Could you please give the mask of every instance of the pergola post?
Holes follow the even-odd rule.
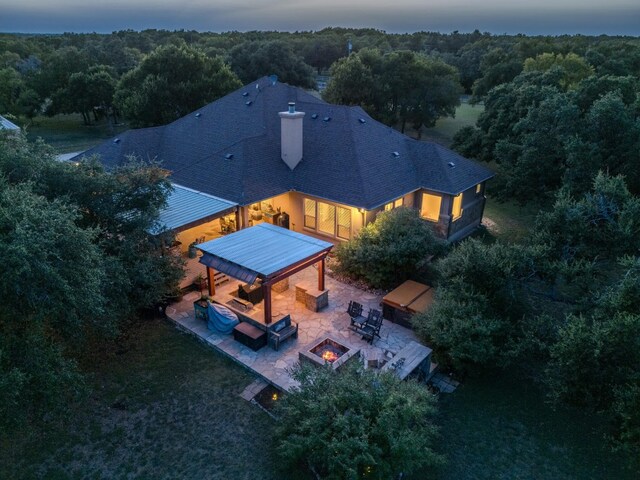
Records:
[[[244,228],[244,225],[241,225],[241,222],[240,207],[237,207],[235,213],[235,215],[236,231],[242,230],[240,229]]]
[[[325,290],[325,257],[323,257],[318,264],[318,290],[322,291]]]
[[[207,273],[207,280],[209,292],[209,295],[213,297],[215,294],[215,285],[214,281],[215,273],[213,269],[210,267],[208,265],[206,269]]]
[[[271,282],[266,282],[262,284],[263,293],[264,309],[264,314],[265,324],[268,325],[271,323],[272,317],[271,288]]]

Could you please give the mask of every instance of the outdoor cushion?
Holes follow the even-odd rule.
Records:
[[[281,321],[281,322],[276,323],[273,328],[273,331],[277,333],[281,331],[286,326],[286,322],[285,321]]]

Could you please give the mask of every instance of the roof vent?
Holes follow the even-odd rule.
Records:
[[[232,153],[228,153],[226,154],[225,155],[225,159],[229,160],[233,158],[234,155]]]
[[[327,116],[323,118],[324,123],[325,122],[327,122],[331,121],[331,117]]]
[[[315,113],[311,115],[312,120],[313,119],[317,119],[318,118],[318,114]]]
[[[253,102],[254,101],[248,100],[249,101],[245,102],[246,107],[247,106],[251,106]]]
[[[451,168],[454,168],[455,167],[455,163],[453,162],[448,162],[448,166]]]
[[[400,155],[400,153],[396,151],[392,152],[392,155],[396,158],[398,158]]]
[[[113,143],[117,144],[118,142],[119,144],[120,140],[119,138],[115,138],[113,141]]]
[[[248,92],[243,92],[242,95],[243,97],[247,97],[249,94]]]
[[[365,124],[366,122],[367,121],[363,118],[359,118],[358,120],[360,124]]]
[[[278,76],[274,74],[273,74],[269,76],[269,80],[270,80],[272,86],[275,86],[278,80]]]
[[[195,114],[195,117],[199,118],[202,114],[199,112]]]

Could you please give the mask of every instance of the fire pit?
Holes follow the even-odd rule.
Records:
[[[354,348],[343,341],[338,341],[329,337],[323,339],[314,341],[313,343],[303,348],[299,353],[299,359],[301,363],[305,362],[317,366],[330,365],[335,370],[342,366],[351,359],[355,357],[359,357],[360,350]]]

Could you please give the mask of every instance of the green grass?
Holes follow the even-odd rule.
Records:
[[[501,240],[515,243],[523,241],[530,232],[533,227],[534,221],[536,216],[539,211],[538,207],[530,206],[520,206],[514,203],[509,202],[505,203],[500,203],[492,197],[488,195],[483,218],[483,224],[487,227],[487,231],[494,237]]]
[[[624,480],[638,477],[624,468],[625,459],[610,453],[603,438],[606,432],[600,418],[565,409],[554,410],[544,403],[544,396],[534,387],[521,381],[512,380],[503,373],[493,373],[481,378],[468,380],[453,394],[440,396],[441,449],[448,457],[447,465],[434,477],[443,480],[498,480],[502,479],[535,480],[609,479]]]
[[[273,420],[257,407],[241,399],[238,394],[255,378],[244,369],[163,321],[155,320],[137,328],[127,341],[124,349],[101,360],[94,366],[93,393],[67,424],[36,438],[18,439],[0,452],[0,478],[22,479],[37,478],[114,478],[277,479],[273,463]]]
[[[422,135],[422,140],[428,140],[437,142],[448,147],[450,146],[454,136],[457,131],[466,126],[475,126],[477,119],[484,109],[483,105],[479,104],[474,106],[464,100],[456,110],[455,118],[447,117],[439,119],[434,127],[430,128],[424,129]]]
[[[53,117],[35,117],[33,124],[26,128],[28,139],[33,140],[40,137],[60,153],[83,151],[96,145],[120,133],[128,128],[126,125],[111,128],[104,119],[94,125],[88,126],[83,125],[81,115],[75,114],[73,115],[57,115]]]

